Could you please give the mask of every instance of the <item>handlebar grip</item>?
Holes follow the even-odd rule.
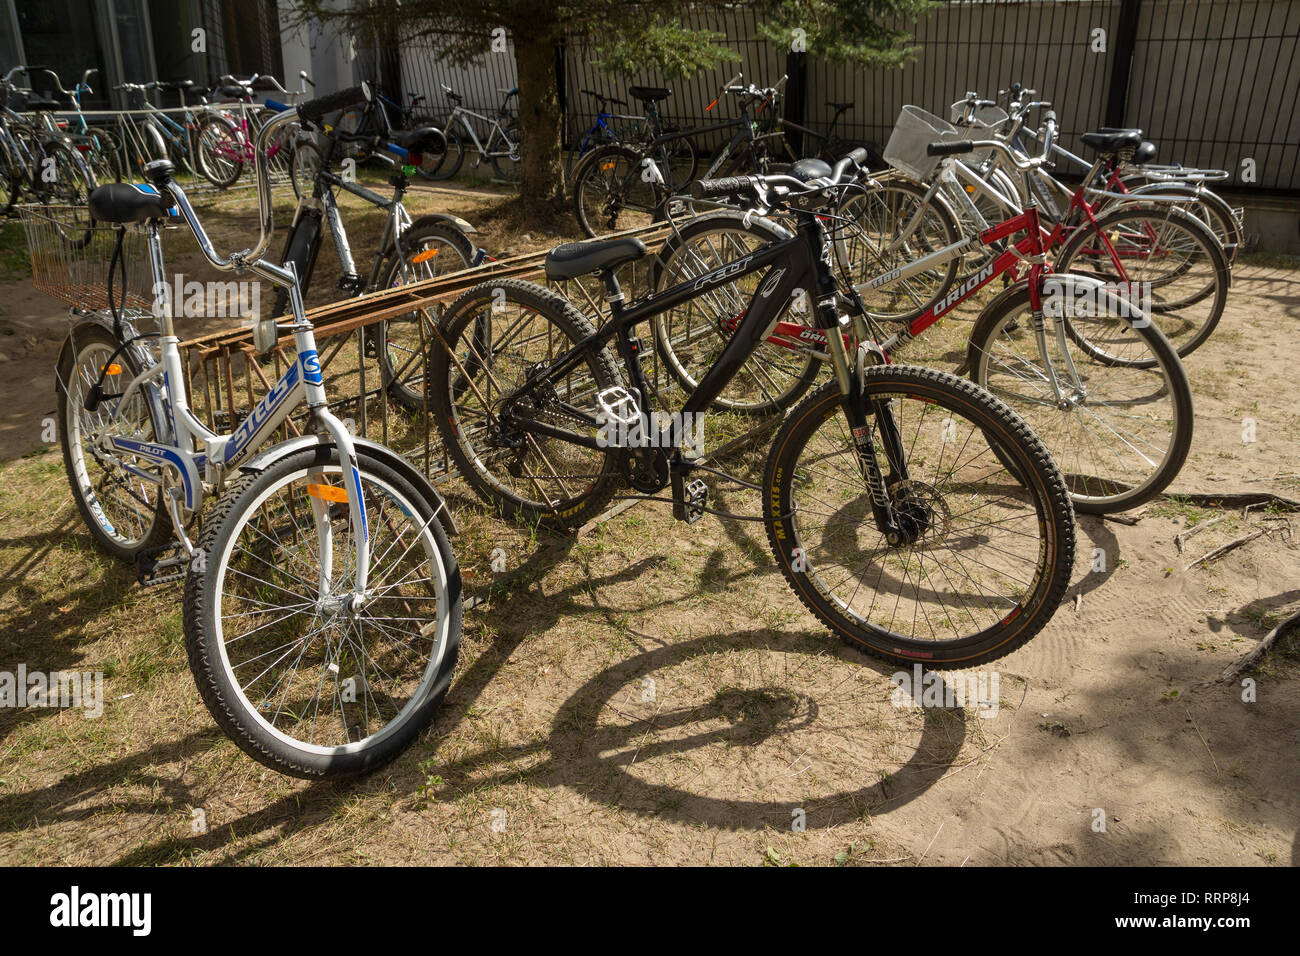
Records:
[[[363,84],[307,101],[297,107],[298,116],[304,121],[318,123],[325,114],[366,103],[370,98],[369,88]]]
[[[404,160],[408,159],[409,151],[393,143],[384,143],[382,148]]]
[[[955,155],[974,151],[974,145],[968,141],[958,141],[954,142],[931,143],[927,145],[926,152],[928,156],[944,156]]]
[[[290,108],[288,105],[268,98],[264,103],[267,108],[277,113],[282,112]]]
[[[753,186],[751,180],[747,177],[724,177],[717,179],[696,181],[691,184],[690,191],[692,197],[699,200],[741,195],[753,195]]]
[[[1044,121],[1049,122],[1054,124],[1057,123],[1057,116],[1054,111],[1049,111],[1045,114]]]
[[[850,151],[844,158],[848,159],[860,166],[866,166],[869,155],[867,150],[861,146]]]

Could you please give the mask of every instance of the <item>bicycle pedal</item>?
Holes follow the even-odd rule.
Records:
[[[339,277],[338,284],[339,291],[352,292],[358,292],[362,290],[364,286],[364,282],[360,276],[356,274],[344,274]]]
[[[600,391],[596,397],[596,402],[606,422],[627,426],[639,423],[641,419],[639,404],[635,396],[623,386],[611,386]]]
[[[176,541],[166,545],[142,550],[135,557],[138,584],[143,588],[156,586],[184,579],[188,559]]]
[[[689,524],[694,524],[703,517],[708,499],[708,488],[702,479],[695,479],[682,486],[680,495],[674,493],[674,517]],[[680,487],[680,480],[674,484]]]

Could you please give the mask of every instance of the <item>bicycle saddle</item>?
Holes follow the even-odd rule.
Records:
[[[194,81],[190,79],[181,79],[183,80],[165,81],[160,81],[157,85],[159,89],[171,91],[188,91],[194,87]]]
[[[665,88],[661,88],[641,86],[631,86],[628,91],[629,95],[645,102],[652,103],[664,100],[668,98],[672,95],[672,90]]]
[[[857,105],[853,102],[840,102],[826,101],[825,105],[830,107],[838,111],[846,111],[851,110]]]
[[[141,223],[150,220],[167,218],[169,207],[163,207],[163,201],[156,188],[150,185],[119,183],[110,183],[96,188],[89,194],[88,205],[92,219],[98,222],[119,223]]]
[[[1097,131],[1086,133],[1082,136],[1082,141],[1090,147],[1104,154],[1115,153],[1126,150],[1134,150],[1142,144],[1142,131],[1138,129],[1104,129]]]
[[[645,244],[638,238],[621,238],[617,239],[567,243],[556,247],[547,254],[545,261],[545,272],[548,278],[556,280],[573,279],[586,274],[614,267],[643,257],[648,253]]]
[[[388,137],[389,141],[406,150],[424,153],[433,148],[441,149],[445,143],[445,136],[437,127],[426,126],[408,130],[390,132]]]

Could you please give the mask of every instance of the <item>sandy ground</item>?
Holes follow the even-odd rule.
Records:
[[[123,665],[102,723],[42,714],[0,719],[0,862],[383,862],[1069,864],[1300,864],[1300,655],[1292,638],[1242,683],[1204,685],[1300,603],[1300,553],[1285,515],[1201,508],[1176,499],[1146,506],[1133,524],[1082,517],[1073,586],[1049,627],[1025,647],[997,663],[1001,705],[996,715],[892,706],[890,669],[832,641],[785,587],[758,525],[708,521],[686,528],[657,506],[637,505],[576,542],[541,550],[463,508],[469,530],[456,544],[471,588],[488,576],[487,552],[505,540],[527,572],[466,616],[466,648],[444,710],[426,736],[392,767],[359,784],[328,786],[286,781],[248,761],[216,731],[193,690],[176,634],[176,597],[132,590],[129,575],[94,555],[67,500],[57,452],[5,467],[24,491],[0,490],[0,665],[19,656],[85,669],[106,659],[156,661],[144,676]],[[1186,362],[1196,397],[1196,447],[1172,493],[1270,492],[1300,498],[1300,418],[1293,385],[1300,360],[1300,270],[1249,262],[1238,267],[1227,314],[1214,338]],[[50,370],[66,319],[25,282],[7,283],[0,307],[0,456],[13,459],[41,448],[40,420],[54,409]],[[1213,548],[1258,528],[1269,533],[1190,571],[1186,566]],[[156,643],[127,626],[145,610],[158,614],[164,636]],[[754,494],[720,493],[719,507],[756,514]],[[1227,518],[1176,547],[1175,535],[1225,513]],[[198,835],[189,821],[200,807],[211,829]],[[1256,442],[1242,441],[1245,417],[1254,418]],[[1095,548],[1106,553],[1105,572],[1091,569]],[[32,493],[58,505],[35,508]]]

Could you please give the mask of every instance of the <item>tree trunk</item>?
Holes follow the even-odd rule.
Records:
[[[531,30],[517,30],[513,35],[518,78],[521,133],[521,201],[525,210],[552,215],[564,205],[561,138],[561,119],[555,69],[555,47],[544,24],[539,23]]]

